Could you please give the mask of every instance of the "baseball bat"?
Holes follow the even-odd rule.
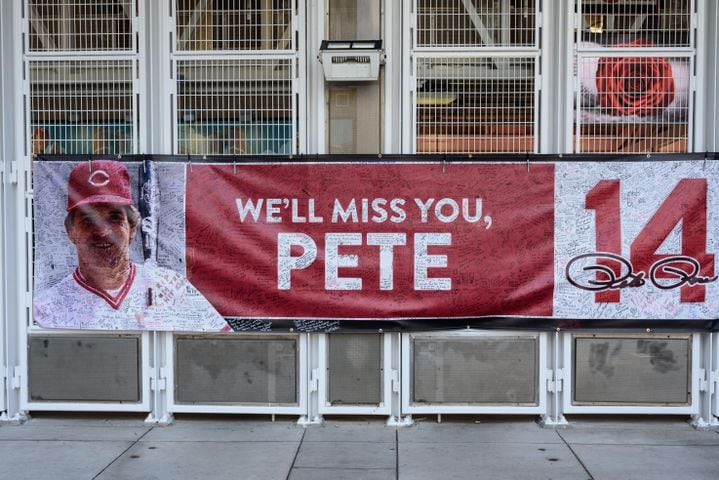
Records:
[[[156,168],[153,161],[148,160],[144,160],[140,166],[139,171],[139,211],[141,215],[141,221],[140,226],[143,254],[145,261],[157,261],[157,235],[159,219],[159,197]]]

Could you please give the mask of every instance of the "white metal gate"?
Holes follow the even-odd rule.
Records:
[[[578,0],[574,23],[578,36],[575,57],[575,151],[591,153],[646,153],[663,152],[672,153],[693,151],[693,114],[694,110],[696,37],[695,5],[693,0],[677,0],[664,3],[660,12],[658,2],[633,1],[618,5],[590,0]]]
[[[140,3],[124,0],[115,2],[24,0],[24,78],[26,150],[28,167],[34,155],[91,154],[115,157],[139,152],[142,130],[139,99],[143,96],[139,80],[145,73],[141,71],[138,39],[142,36],[144,18]],[[131,332],[114,334],[45,330],[36,325],[30,317],[20,325],[20,364],[15,380],[20,388],[20,406],[23,410],[150,411],[150,335]],[[34,239],[32,228],[33,192],[28,190],[25,196],[27,218],[25,223],[27,276],[32,279]],[[129,383],[123,391],[112,392],[107,383],[119,378]],[[27,300],[31,302],[33,289],[43,287],[29,282]],[[24,310],[30,315],[32,308],[29,303]],[[76,362],[57,362],[64,357]]]
[[[457,2],[437,0],[415,0],[407,8],[409,35],[412,41],[410,73],[405,88],[411,92],[412,153],[493,153],[504,152],[525,153],[538,151],[538,133],[540,74],[539,27],[542,15],[537,1],[519,2],[511,0],[500,2],[461,0]]]

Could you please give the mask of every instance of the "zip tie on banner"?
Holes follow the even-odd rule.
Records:
[[[188,164],[190,172],[192,172],[192,160],[189,154],[188,153],[187,160],[188,160]]]
[[[237,172],[237,163],[236,159],[233,159],[233,172],[236,176]]]
[[[527,173],[530,173],[530,161],[529,154],[526,154],[525,160],[526,162]]]
[[[92,161],[90,158],[88,161],[88,170],[90,174],[92,171]]]
[[[446,171],[446,155],[444,155],[442,161],[442,173],[444,174]]]

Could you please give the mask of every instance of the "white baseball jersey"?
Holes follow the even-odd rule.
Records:
[[[34,319],[41,327],[54,328],[120,330],[216,331],[232,331],[224,319],[194,286],[180,273],[148,263],[140,265],[131,263],[130,274],[126,282],[119,290],[112,292],[97,289],[87,283],[78,268],[57,284],[34,295]]]

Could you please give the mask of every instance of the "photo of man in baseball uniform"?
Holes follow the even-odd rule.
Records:
[[[153,260],[137,263],[130,260],[129,250],[141,221],[140,214],[134,204],[129,173],[123,163],[110,160],[96,160],[79,164],[71,170],[67,186],[67,213],[64,224],[68,239],[73,244],[77,254],[77,267],[61,281],[34,295],[34,319],[40,326],[48,328],[72,328],[114,330],[175,330],[198,331],[232,331],[226,321],[204,297],[181,273],[158,266]]]

